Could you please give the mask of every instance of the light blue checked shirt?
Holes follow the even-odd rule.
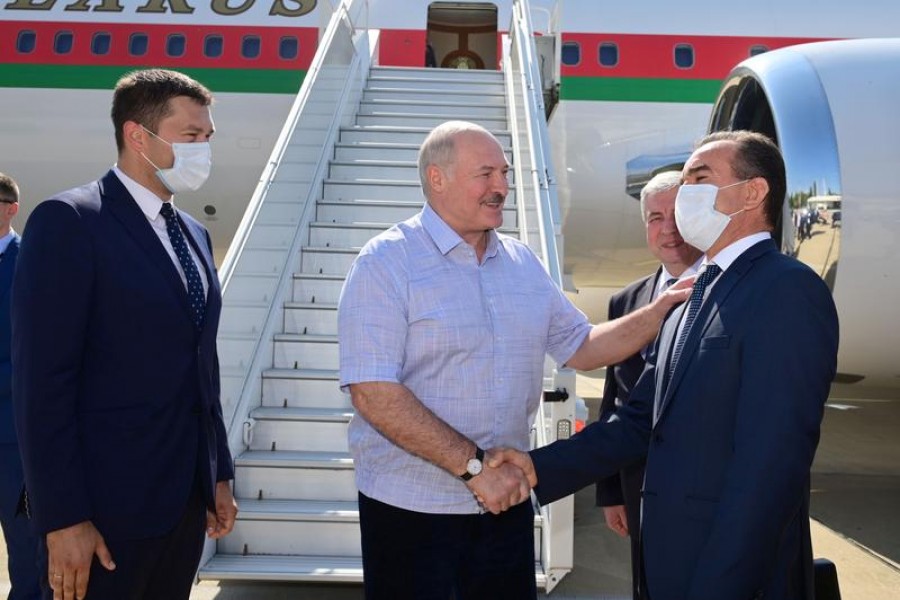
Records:
[[[523,243],[491,231],[482,264],[478,265],[475,252],[426,204],[422,212],[369,241],[351,268],[339,304],[340,384],[346,392],[349,384],[374,381],[401,383],[433,412],[484,449],[500,445],[528,450],[532,425],[540,400],[545,352],[561,364],[572,357],[592,327],[584,314],[572,305],[546,273],[540,262]],[[350,423],[349,444],[355,462],[357,487],[365,495],[396,507],[420,512],[462,514],[479,512],[478,505],[462,481],[446,471],[395,446],[357,415]]]

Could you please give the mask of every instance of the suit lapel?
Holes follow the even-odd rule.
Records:
[[[100,188],[103,205],[124,227],[128,233],[148,256],[153,264],[159,269],[162,276],[190,319],[191,311],[186,289],[176,268],[157,235],[148,221],[145,215],[113,171],[109,171],[100,181]]]
[[[10,291],[14,269],[16,256],[18,252],[19,244],[19,239],[16,235],[9,243],[0,263],[0,300],[6,297]]]
[[[720,277],[701,306],[690,332],[687,337],[676,367],[670,378],[666,381],[668,374],[668,358],[678,333],[678,327],[687,303],[678,308],[666,325],[666,351],[665,362],[659,362],[663,367],[658,379],[657,398],[654,425],[661,419],[690,364],[704,334],[736,285],[749,271],[757,258],[771,251],[778,251],[772,239],[754,245],[741,254]]]

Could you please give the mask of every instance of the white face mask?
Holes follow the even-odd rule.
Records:
[[[166,169],[158,168],[145,154],[140,154],[157,170],[156,174],[166,188],[174,194],[190,191],[196,191],[204,184],[210,174],[211,166],[211,148],[209,142],[171,143],[163,139],[148,129],[144,128],[150,134],[172,147],[174,158],[173,167]]]
[[[675,207],[676,222],[682,237],[687,243],[704,252],[708,251],[726,228],[732,217],[740,213],[743,209],[727,215],[715,210],[715,202],[719,190],[745,183],[750,180],[744,180],[719,188],[711,184],[682,184],[677,193]]]

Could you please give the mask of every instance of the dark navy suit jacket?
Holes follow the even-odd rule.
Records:
[[[665,367],[684,307],[676,309],[662,327],[655,352],[626,404],[609,423],[594,423],[574,437],[531,452],[540,481],[535,491],[541,503],[548,503],[613,472],[648,450],[644,488],[641,541],[647,591],[652,600],[736,600],[759,598],[770,600],[812,599],[812,559],[808,517],[809,471],[817,447],[824,404],[835,372],[838,337],[837,315],[829,290],[813,270],[782,254],[770,239],[747,249],[719,278],[699,312],[670,382]]]
[[[640,488],[643,478],[643,461],[625,468],[616,474],[597,482],[597,506],[613,506],[625,504],[628,508],[628,525],[636,529],[639,518],[639,511],[632,511],[633,506],[639,509],[640,499]],[[645,358],[641,352],[637,352],[616,365],[608,366],[604,383],[604,389],[599,411],[598,421],[605,421],[628,401],[631,391],[645,368]],[[650,303],[656,283],[662,272],[661,266],[655,273],[642,278],[628,285],[610,298],[608,310],[608,320],[614,320]]]
[[[11,390],[11,372],[10,349],[11,342],[10,309],[10,291],[21,237],[16,235],[10,241],[0,261],[0,444],[13,446],[17,444],[17,439],[13,417]],[[14,514],[21,495],[22,485],[22,469],[18,455],[14,452],[0,454],[8,461],[0,465],[4,472],[2,478],[3,484],[0,488],[0,510],[5,514]]]
[[[173,263],[143,213],[112,170],[100,180],[65,192],[39,205],[30,216],[23,238],[13,290],[13,393],[32,517],[40,535],[90,519],[106,539],[135,539],[166,534],[181,518],[194,482],[200,481],[208,506],[213,507],[215,482],[234,477],[220,403],[216,335],[221,308],[220,291],[207,231],[187,214],[179,213],[186,236],[205,266],[209,287],[204,326],[199,333],[192,323],[186,289]]]

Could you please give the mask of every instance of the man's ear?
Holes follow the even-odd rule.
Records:
[[[766,179],[758,176],[749,180],[746,185],[749,192],[745,200],[743,207],[744,210],[751,210],[760,206],[768,194],[770,189]]]
[[[126,147],[136,152],[145,152],[145,145],[147,141],[147,134],[141,125],[133,121],[126,121],[123,125],[123,139]]]
[[[443,191],[446,185],[446,174],[441,168],[434,164],[429,164],[426,169],[426,177],[430,189],[434,192],[439,193]]]

